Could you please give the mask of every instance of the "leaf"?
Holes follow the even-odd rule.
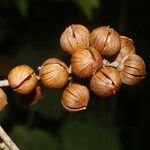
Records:
[[[87,17],[87,18],[91,18],[92,16],[93,7],[94,8],[98,8],[100,5],[100,1],[98,0],[74,0],[74,1],[81,9]]]
[[[11,137],[18,147],[22,150],[27,150],[28,148],[28,140],[27,142],[28,136],[29,136],[27,131],[26,128],[22,127],[24,126],[17,125],[12,129],[11,136]]]
[[[64,149],[67,150],[84,150],[82,149],[91,150],[101,149],[104,150],[119,150],[119,139],[116,132],[110,130],[101,126],[98,124],[96,124],[89,122],[73,121],[73,120],[71,121],[67,121],[69,122],[65,123],[62,129],[62,136],[64,144]]]
[[[32,150],[43,150],[41,149],[46,150],[58,150],[59,148],[59,144],[55,138],[50,134],[43,131],[39,129],[35,129],[30,133],[29,140],[30,138],[29,145],[29,149]]]
[[[26,18],[28,15],[28,9],[29,7],[28,0],[15,0],[14,2],[16,7],[20,12],[23,17]]]
[[[25,127],[18,125],[14,127],[11,133],[11,136],[13,140],[21,150],[48,150],[46,149],[58,150],[59,148],[59,144],[56,138],[52,135],[51,134],[39,129],[27,130]]]

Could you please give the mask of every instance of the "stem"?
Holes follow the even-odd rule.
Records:
[[[40,76],[36,75],[37,80],[40,80],[41,79]]]
[[[118,68],[119,64],[117,61],[111,62],[107,61],[109,60],[104,59],[103,62],[103,67],[110,67],[108,66]]]
[[[9,148],[11,150],[19,150],[19,149],[16,145],[10,138],[6,133],[0,125],[0,137],[3,141]]]
[[[9,85],[8,80],[6,79],[2,80],[0,80],[0,87],[10,86]]]
[[[68,73],[71,74],[72,74],[72,66],[70,65],[68,69]]]
[[[8,146],[3,142],[1,142],[0,145],[0,150],[9,150]]]

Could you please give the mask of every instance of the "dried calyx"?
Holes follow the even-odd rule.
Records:
[[[27,65],[21,65],[17,66],[10,71],[8,75],[8,81],[11,88],[18,93],[23,94],[28,94],[33,90],[37,83],[37,79],[36,74],[35,74],[33,69]]]
[[[132,39],[129,38],[125,36],[120,36],[121,43],[121,47],[119,52],[115,60],[115,62],[121,63],[125,58],[132,54],[135,54],[136,50],[135,49],[134,44],[132,40]]]
[[[145,64],[142,58],[139,56],[135,54],[129,56],[125,59],[123,60],[125,61],[122,61],[121,65],[120,65],[118,70],[119,70],[122,81],[124,83],[128,85],[133,85],[138,83],[145,77],[146,73]]]
[[[3,90],[3,89],[0,88],[0,112],[3,111],[8,103],[7,100],[7,96]]]
[[[67,110],[70,111],[76,112],[77,111],[85,110],[88,104],[89,100],[89,92],[88,88],[82,85],[76,83],[72,83],[74,84],[69,84],[71,85],[67,86],[63,93],[61,102],[63,107]]]
[[[118,33],[113,29],[108,26],[102,26],[104,27],[99,27],[93,30],[90,35],[90,46],[92,46],[96,49],[105,57],[110,57],[114,56],[119,52],[121,44],[120,46],[120,37]]]
[[[90,87],[91,89],[96,95],[104,97],[108,97],[115,94],[118,90],[120,88],[122,81],[121,83],[121,79],[119,73],[115,68],[111,67],[105,67],[103,68],[96,73],[91,79],[90,83]]]
[[[102,67],[102,58],[100,54],[96,49],[91,47],[87,47],[87,48],[78,49],[72,56],[71,60],[71,64],[73,73],[75,73],[78,77],[83,78],[87,78],[93,75],[96,71]]]
[[[65,29],[60,38],[60,42],[61,46],[63,49],[64,50],[71,54],[73,54],[76,50],[76,49],[85,47],[89,46],[89,39],[90,33],[88,29],[84,26],[79,24],[73,24],[71,25]]]
[[[67,82],[69,74],[68,68],[66,64],[64,62],[57,58],[51,58],[47,60],[41,65],[41,66],[39,70],[39,73],[42,83],[46,86],[50,88],[60,88],[64,86]]]
[[[124,60],[125,59],[129,56],[136,53],[136,52],[133,41],[131,41],[133,40],[125,36],[120,36],[121,47],[120,48],[119,52],[114,59],[114,60],[111,61],[107,59],[103,59],[103,66],[112,66],[116,68],[118,68],[120,65]]]

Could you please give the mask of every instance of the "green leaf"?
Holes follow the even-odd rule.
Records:
[[[119,143],[119,139],[116,132],[115,132],[103,127],[99,124],[95,124],[90,122],[85,122],[77,121],[71,120],[73,121],[67,121],[69,122],[65,123],[63,128],[62,129],[62,136],[64,144],[64,149],[67,150],[84,150],[82,149],[89,150],[95,150],[99,149],[106,150],[119,150],[120,148]]]
[[[28,136],[29,136],[27,131],[26,128],[22,127],[24,126],[17,125],[12,129],[11,136],[11,137],[18,147],[22,150],[27,150],[28,148],[28,140],[27,142]]]
[[[93,7],[94,8],[98,8],[100,5],[100,1],[98,0],[74,0],[75,2],[81,9],[87,17],[87,18],[91,18],[92,16]]]
[[[20,12],[22,16],[26,18],[28,15],[28,9],[29,7],[28,0],[15,0],[14,2],[16,7]]]
[[[39,129],[27,130],[25,127],[18,125],[14,127],[11,133],[11,136],[13,140],[21,150],[47,150],[51,149],[54,150],[58,150],[59,148],[59,144],[56,138],[52,135],[51,134]]]
[[[58,150],[59,148],[59,144],[55,138],[50,134],[38,129],[34,129],[30,134],[29,139],[30,139],[29,144],[29,149],[32,150],[43,150],[41,149],[46,150]]]

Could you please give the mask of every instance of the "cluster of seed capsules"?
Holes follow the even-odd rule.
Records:
[[[62,95],[61,104],[66,110],[75,112],[76,111],[85,110],[88,104],[90,97],[90,91],[101,97],[109,97],[117,93],[122,84],[133,85],[137,84],[144,78],[146,73],[145,64],[142,58],[138,55],[136,53],[135,47],[133,41],[128,37],[119,35],[114,29],[107,26],[103,26],[96,28],[91,32],[84,26],[80,24],[72,24],[63,31],[60,38],[60,44],[62,48],[70,57],[70,63],[69,67],[65,62],[57,58],[50,58],[45,61],[38,69],[38,75],[35,74],[34,70],[30,67],[26,65],[20,65],[14,68],[9,72],[8,77],[8,82],[10,87],[15,91],[20,94],[27,95],[34,92],[30,105],[37,103],[41,97],[42,94],[38,81],[41,81],[46,87],[51,88],[64,88]],[[2,93],[0,97],[0,104],[2,104],[1,100],[7,97],[2,90],[1,89],[0,93]],[[83,82],[76,82],[79,80],[74,80],[75,77],[83,81],[89,82],[85,84],[80,84]],[[0,110],[2,110],[1,106]]]

